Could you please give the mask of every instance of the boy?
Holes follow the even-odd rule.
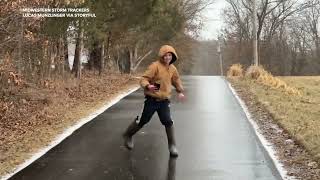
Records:
[[[157,112],[161,123],[165,126],[168,142],[170,156],[174,157],[178,157],[178,152],[175,139],[173,122],[171,118],[169,100],[171,96],[171,86],[173,85],[177,91],[179,100],[183,100],[185,97],[183,93],[184,90],[180,79],[179,74],[176,68],[173,64],[178,58],[177,54],[174,48],[168,45],[165,45],[160,48],[159,53],[159,59],[151,64],[145,72],[140,82],[141,87],[144,89],[145,98],[144,107],[141,118],[137,117],[134,122],[131,123],[123,135],[125,142],[125,146],[130,150],[134,147],[132,136],[142,128],[146,124],[150,121],[154,113]]]

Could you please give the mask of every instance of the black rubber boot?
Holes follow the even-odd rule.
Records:
[[[170,127],[166,127],[166,131],[168,142],[168,146],[171,158],[172,157],[178,157],[178,151],[176,146],[175,135],[174,131],[174,127],[173,125]]]
[[[129,125],[127,129],[123,135],[124,140],[124,144],[126,147],[126,148],[130,150],[133,149],[134,145],[133,137],[132,136],[142,128],[139,126],[138,125],[136,121],[137,121],[139,117],[137,115],[137,118]]]
[[[173,157],[170,157],[169,160],[168,164],[167,179],[165,180],[175,180],[176,174],[176,162],[177,158]]]

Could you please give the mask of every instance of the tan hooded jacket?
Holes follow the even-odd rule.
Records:
[[[184,91],[180,77],[178,72],[176,68],[173,64],[178,58],[177,54],[174,48],[168,45],[165,45],[161,47],[159,51],[159,55],[160,59],[152,63],[144,73],[140,82],[140,85],[144,88],[145,92],[144,90],[145,95],[147,95],[160,99],[169,99],[171,96],[172,85],[175,87],[177,92],[182,92]],[[171,54],[172,52],[172,61],[171,61],[169,66],[167,66],[161,62],[161,60],[165,54],[170,52]],[[158,91],[152,92],[147,89],[148,84],[156,84],[154,83],[160,84],[160,88]]]

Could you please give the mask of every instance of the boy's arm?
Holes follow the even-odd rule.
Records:
[[[140,81],[140,84],[142,88],[147,89],[147,86],[150,85],[150,82],[155,75],[157,69],[155,64],[153,62],[147,69],[144,73]]]
[[[183,93],[184,89],[182,85],[182,80],[181,82],[180,76],[176,68],[175,69],[175,70],[172,77],[172,81],[173,85],[178,93]]]

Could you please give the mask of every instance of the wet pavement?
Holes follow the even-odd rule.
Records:
[[[98,180],[229,180],[272,180],[280,178],[271,161],[258,141],[240,106],[223,78],[211,76],[185,76],[183,80],[186,91],[187,100],[183,103],[176,102],[174,96],[171,103],[172,113],[175,124],[179,155],[178,159],[170,159],[165,132],[156,114],[153,117],[152,121],[143,128],[135,137],[135,148],[129,152],[123,145],[121,134],[132,120],[141,112],[143,105],[143,92],[139,90],[126,97],[90,122],[86,124],[65,140],[42,157],[10,179],[15,180],[85,180],[89,179]]]

